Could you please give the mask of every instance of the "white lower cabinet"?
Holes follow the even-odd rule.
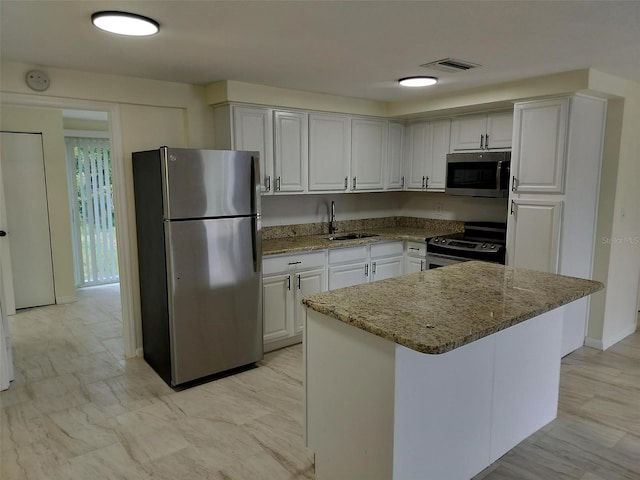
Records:
[[[426,242],[421,243],[408,241],[406,250],[404,270],[404,274],[416,273],[425,270],[426,266]]]
[[[327,290],[326,271],[326,250],[316,252],[311,252],[294,255],[281,255],[265,257],[263,261],[263,330],[265,351],[269,351],[284,347],[301,341],[305,311],[301,304],[302,297]]]
[[[393,241],[361,246],[332,249],[329,252],[328,283],[331,290],[399,276],[404,273],[403,241]]]

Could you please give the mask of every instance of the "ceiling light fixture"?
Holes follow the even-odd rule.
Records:
[[[401,86],[412,87],[421,87],[428,86],[436,84],[439,80],[435,77],[429,76],[415,76],[411,77],[407,77],[399,79],[398,82]]]
[[[104,11],[94,13],[91,18],[93,23],[96,27],[108,32],[121,35],[134,36],[147,36],[155,34],[159,31],[159,26],[158,22],[146,17],[139,15],[125,12],[113,11]]]

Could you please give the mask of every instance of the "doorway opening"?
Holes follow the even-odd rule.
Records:
[[[91,130],[65,129],[65,138],[70,201],[74,259],[75,281],[77,287],[83,287],[115,283],[119,282],[115,220],[115,211],[113,203],[113,178],[111,149],[107,131]],[[94,126],[104,116],[104,123],[107,121],[105,112],[89,112],[83,111],[80,115],[93,117],[90,125]],[[65,111],[65,124],[69,122],[74,112]],[[74,118],[76,123],[81,119]],[[81,113],[75,113],[76,117]]]

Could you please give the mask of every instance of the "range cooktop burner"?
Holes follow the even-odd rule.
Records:
[[[506,224],[494,222],[465,222],[465,234],[457,234],[449,236],[440,236],[429,239],[427,243],[427,253],[460,258],[465,259],[476,259],[489,261],[499,263],[504,263],[505,255],[506,231]]]

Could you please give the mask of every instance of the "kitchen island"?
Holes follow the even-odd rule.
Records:
[[[604,288],[597,282],[480,262],[466,262],[452,266],[314,295],[303,299],[308,311],[305,326],[305,429],[307,444],[315,454],[317,480],[365,479],[424,480],[469,479],[557,416],[563,305]]]

